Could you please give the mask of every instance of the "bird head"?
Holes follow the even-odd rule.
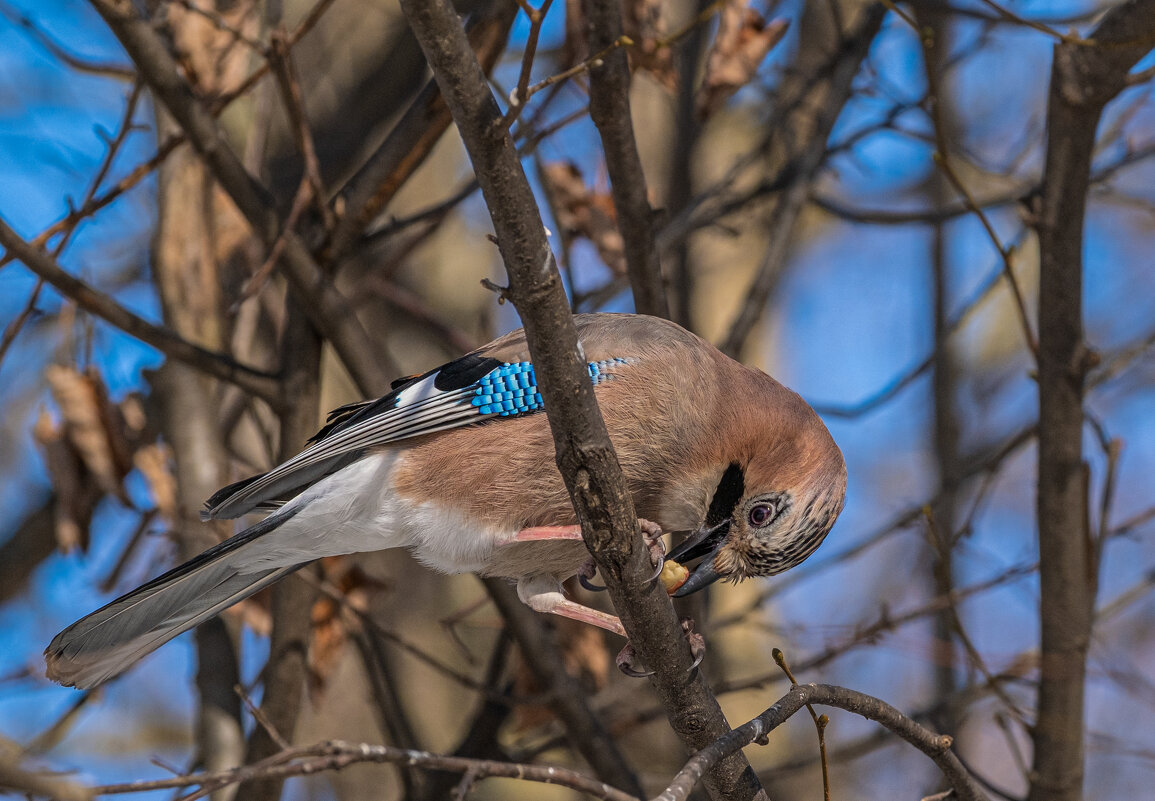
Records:
[[[703,475],[702,497],[711,498],[701,524],[667,555],[676,562],[701,560],[684,584],[672,594],[680,598],[720,580],[737,582],[749,577],[776,575],[801,563],[817,549],[841,512],[846,490],[846,471],[843,457],[820,418],[802,399],[760,372],[751,386],[760,402],[737,405],[723,419],[714,439],[713,468]]]

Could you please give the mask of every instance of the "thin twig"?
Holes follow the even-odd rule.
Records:
[[[125,107],[114,136],[106,138],[107,146],[105,156],[90,182],[81,205],[82,209],[91,204],[127,137],[133,129],[132,121],[136,111],[143,87],[141,80],[135,80],[125,103]],[[0,339],[0,363],[26,323],[32,316],[45,282],[43,277],[38,276],[34,287],[20,313],[9,323]],[[52,258],[57,259],[67,245],[76,227],[69,227],[51,251]],[[12,254],[6,252],[4,262]]]
[[[221,788],[258,778],[280,778],[309,775],[362,763],[406,763],[428,769],[461,772],[474,771],[478,778],[502,777],[569,787],[605,801],[636,801],[635,797],[569,769],[560,767],[510,763],[441,755],[425,751],[401,749],[381,745],[359,744],[336,740],[332,740],[311,746],[288,748],[261,762],[228,770],[155,780],[103,785],[92,788],[94,795],[115,795],[176,788],[199,787],[198,791],[185,797],[190,801]]]
[[[75,56],[58,43],[25,14],[10,6],[6,1],[0,4],[0,15],[6,18],[14,25],[22,29],[51,55],[73,70],[87,74],[124,80],[133,80],[136,76],[136,71],[130,66],[107,62],[94,62]]]
[[[310,194],[326,232],[331,232],[335,223],[332,211],[325,202],[325,191],[315,144],[304,103],[299,79],[292,60],[288,35],[282,30],[273,31],[269,53],[269,62],[281,91],[282,99],[298,149],[302,155],[304,166],[304,178],[311,190]],[[293,223],[286,221],[284,230],[293,230]]]
[[[542,7],[535,9],[525,2],[519,3],[530,21],[530,27],[523,53],[520,71],[516,87],[510,95],[508,109],[501,123],[507,128],[511,127],[524,111],[529,95],[529,82],[533,64],[536,54],[541,30],[553,0],[543,0]]]
[[[226,33],[234,40],[247,46],[260,56],[268,57],[270,48],[262,42],[249,36],[232,24],[215,10],[198,5],[190,0],[168,0],[191,14],[202,17],[221,32]]]
[[[936,63],[935,48],[940,45],[936,38],[937,33],[931,29],[923,29],[916,25],[924,57],[925,75],[928,87],[928,105],[934,133],[936,151],[933,155],[934,162],[953,187],[963,198],[967,207],[976,215],[1002,260],[1004,274],[1011,292],[1025,340],[1034,360],[1038,361],[1038,344],[1031,326],[1023,292],[1014,273],[1012,249],[1004,246],[988,216],[961,179],[953,165],[947,140],[947,128],[942,116],[942,95],[939,72],[932,66]]]
[[[800,670],[813,670],[824,666],[840,658],[856,648],[876,642],[881,635],[945,610],[963,600],[1029,576],[1037,570],[1037,564],[1015,566],[1004,571],[997,576],[934,598],[924,604],[905,612],[894,614],[884,607],[873,621],[856,626],[854,632],[842,642],[829,646],[819,653],[808,656],[799,665]],[[751,677],[723,682],[718,685],[718,693],[731,693],[764,687],[778,679],[775,672],[766,672]]]
[[[241,364],[228,355],[211,351],[182,339],[169,329],[152,323],[130,311],[112,298],[66,272],[47,254],[25,241],[0,218],[0,243],[34,273],[45,280],[80,308],[112,324],[170,357],[186,363],[208,374],[234,384],[264,400],[276,409],[283,401],[277,380],[273,375]]]
[[[302,578],[339,605],[357,620],[360,625],[372,629],[374,633],[443,675],[465,687],[485,695],[488,700],[510,703],[527,703],[538,699],[514,698],[504,695],[492,695],[490,689],[484,683],[456,670],[423,650],[395,632],[385,627],[375,618],[350,603],[347,597],[336,588],[331,582],[320,580],[310,574],[300,574]]]
[[[630,46],[634,43],[628,36],[622,35],[608,46],[594,55],[579,63],[561,72],[548,77],[526,89],[525,96],[526,101],[531,97],[546,88],[558,83],[563,82],[586,72],[600,64],[607,55],[620,47]]]
[[[1086,46],[1098,46],[1096,40],[1084,38],[1072,33],[1066,34],[1060,32],[1043,23],[1019,16],[1008,9],[990,0],[980,0],[981,3],[991,9],[1002,20],[1033,29],[1053,38],[1062,43]]]
[[[283,750],[289,749],[291,745],[285,738],[273,725],[261,709],[254,702],[243,686],[239,684],[234,686],[234,690],[240,698],[247,711],[251,714],[256,722],[269,736],[278,747]]]
[[[767,225],[769,241],[761,265],[738,313],[731,323],[719,350],[733,357],[738,355],[756,324],[764,314],[770,295],[789,254],[792,231],[819,170],[826,158],[826,142],[842,108],[851,96],[854,79],[886,15],[881,5],[871,5],[863,14],[857,30],[843,42],[834,61],[824,99],[820,109],[812,111],[813,119],[794,171],[786,180],[786,185]]]
[[[806,707],[815,725],[818,739],[824,801],[830,801],[831,797],[829,774],[825,736],[825,731],[829,723],[829,718],[824,714],[819,716],[814,709],[813,705],[808,703]],[[792,686],[797,686],[798,684],[786,661],[783,651],[775,647],[772,651],[773,659],[786,676]]]

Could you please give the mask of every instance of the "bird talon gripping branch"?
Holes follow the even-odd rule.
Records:
[[[261,511],[265,519],[66,628],[45,649],[49,677],[64,684],[90,688],[118,674],[150,651],[316,559],[405,546],[425,565],[445,573],[473,572],[517,580],[519,597],[536,610],[583,620],[624,636],[619,619],[566,598],[560,582],[582,571],[588,556],[563,479],[554,465],[554,446],[524,332],[515,331],[442,367],[398,381],[385,397],[339,407],[302,452],[268,472],[227,486],[207,501],[203,519],[233,519]],[[671,594],[682,597],[719,581],[777,574],[801,562],[819,546],[841,509],[846,486],[843,457],[819,418],[801,398],[762,372],[731,360],[705,341],[666,320],[636,315],[592,314],[573,317],[590,379],[660,578]],[[684,533],[662,565],[660,535],[663,530]]]

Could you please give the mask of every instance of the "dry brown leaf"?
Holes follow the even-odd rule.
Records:
[[[603,262],[614,272],[620,275],[626,273],[626,261],[624,251],[624,240],[617,228],[612,199],[608,193],[596,193],[586,185],[582,174],[576,165],[568,162],[555,162],[543,166],[542,175],[546,191],[558,225],[566,235],[586,238],[594,244]]]
[[[56,497],[56,534],[58,545],[64,551],[87,548],[91,519],[96,505],[104,495],[112,495],[125,505],[129,503],[123,483],[125,477],[135,465],[138,448],[148,435],[148,421],[140,397],[130,395],[118,404],[111,402],[101,376],[94,371],[83,374],[68,366],[52,365],[45,369],[45,378],[59,411],[57,419],[44,410],[34,425],[34,437],[41,447]],[[166,491],[171,499],[176,496],[169,477],[169,489],[159,484],[158,502]],[[160,465],[156,465],[153,476],[144,471],[151,482],[161,482]],[[171,520],[176,501],[167,499],[164,510]]]
[[[169,521],[175,521],[177,516],[177,490],[176,479],[171,470],[169,449],[165,446],[157,444],[150,444],[137,449],[134,455],[134,464],[148,483],[154,504],[161,515]]]
[[[781,40],[789,26],[788,20],[777,19],[767,23],[759,13],[749,7],[749,0],[727,0],[721,12],[718,30],[707,60],[705,75],[697,97],[696,110],[700,119],[707,118],[719,109],[730,96],[753,79],[766,55]]]
[[[125,463],[129,448],[114,433],[111,423],[116,413],[112,410],[102,383],[92,375],[83,375],[71,368],[57,365],[51,365],[45,369],[45,376],[62,417],[63,429],[67,438],[102,491],[126,501],[121,482],[129,468]]]
[[[664,10],[667,4],[660,0],[629,0],[623,9],[624,32],[635,44],[627,51],[633,68],[647,71],[666,91],[675,92],[678,84],[678,73],[673,56],[673,50],[665,44],[666,28]]]
[[[328,597],[321,597],[314,603],[312,611],[312,636],[308,655],[309,675],[309,693],[315,704],[324,692],[332,675],[339,663],[348,639],[348,632],[342,618],[340,602]]]
[[[91,474],[85,467],[75,449],[67,439],[64,426],[55,422],[47,410],[42,410],[33,428],[33,436],[41,449],[54,490],[55,500],[55,535],[58,548],[66,553],[78,548],[86,550],[88,542],[88,528],[97,501],[103,493],[91,480]]]
[[[312,638],[308,656],[310,697],[315,703],[319,701],[329,684],[330,679],[338,667],[349,640],[350,630],[350,617],[342,613],[345,606],[363,612],[368,609],[371,595],[384,588],[384,584],[366,573],[354,560],[344,556],[322,559],[322,571],[327,581],[335,587],[342,597],[338,600],[328,596],[320,596],[312,608]]]

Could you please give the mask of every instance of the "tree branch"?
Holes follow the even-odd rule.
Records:
[[[462,773],[473,780],[486,777],[504,777],[562,785],[608,801],[635,801],[639,798],[565,768],[465,758],[377,745],[359,744],[333,740],[311,746],[286,748],[257,764],[230,770],[91,788],[94,795],[110,795],[195,786],[201,789],[186,798],[197,798],[215,789],[241,781],[313,774],[321,771],[338,770],[360,762],[406,763],[428,769]],[[826,684],[795,685],[779,701],[752,720],[723,735],[694,754],[654,801],[684,801],[708,772],[752,742],[764,742],[767,735],[808,704],[836,707],[876,722],[933,759],[960,801],[987,801],[987,796],[951,750],[953,743],[951,736],[937,734],[883,701],[860,692]]]
[[[622,37],[622,7],[619,0],[585,0],[584,9],[589,28],[589,48],[592,53],[607,52],[590,70],[590,115],[600,134],[620,233],[624,242],[624,251],[636,312],[668,318],[669,311],[654,228],[654,214],[649,202],[646,182],[635,138],[629,96],[631,76],[625,49],[611,47]]]
[[[608,584],[612,600],[638,654],[656,674],[651,678],[674,729],[691,750],[703,747],[729,730],[723,714],[699,671],[691,671],[692,658],[671,604],[660,584],[648,580],[652,571],[647,550],[642,544],[631,499],[596,403],[562,286],[534,198],[499,109],[465,37],[458,17],[448,0],[402,0],[403,9],[437,79],[465,143],[488,206],[510,280],[509,294],[522,318],[554,438],[557,462],[583,526],[585,541]],[[707,783],[715,797],[751,798],[761,790],[744,757],[736,754],[716,766]]]
[[[500,777],[532,781],[568,787],[607,801],[638,801],[635,797],[569,769],[551,766],[519,764],[442,755],[387,746],[331,740],[311,746],[290,748],[279,752],[260,763],[231,770],[162,779],[100,786],[91,789],[94,795],[114,795],[193,786],[201,787],[199,791],[183,798],[190,799],[199,798],[218,788],[239,782],[257,779],[276,779],[280,781],[290,776],[310,775],[329,770],[339,770],[352,765],[366,762],[385,763],[405,763],[435,770],[471,773],[477,778]]]
[[[308,670],[307,657],[312,631],[312,608],[318,592],[312,582],[291,578],[272,587],[270,653],[263,672],[264,692],[259,710],[272,729],[290,740],[293,736],[306,684]],[[286,365],[285,394],[295,401],[280,417],[279,461],[290,459],[317,428],[320,394],[321,341],[305,313],[309,300],[290,293],[286,303],[285,332],[281,346],[282,362]],[[273,733],[264,726],[257,726],[250,737],[246,762],[254,763],[272,756],[278,749]],[[276,801],[281,795],[282,779],[267,779],[242,788],[239,796],[250,801]],[[315,570],[313,565],[305,567],[305,571]]]
[[[1083,797],[1084,757],[1084,689],[1098,574],[1088,510],[1088,468],[1082,455],[1083,401],[1088,369],[1094,364],[1083,336],[1083,228],[1097,128],[1105,105],[1127,86],[1128,71],[1155,43],[1155,0],[1131,0],[1109,11],[1092,35],[1095,47],[1063,41],[1055,46],[1048,109],[1048,137],[1043,186],[1037,222],[1040,248],[1039,341],[1039,427],[1037,511],[1040,558],[1041,667],[1037,721],[1033,731],[1035,749],[1029,801],[1078,801]]]
[[[227,355],[202,348],[183,339],[168,329],[154,324],[137,315],[66,271],[42,250],[30,245],[0,218],[0,244],[12,255],[82,309],[104,320],[165,354],[200,370],[207,374],[233,384],[265,401],[275,408],[280,406],[283,400],[277,379],[270,374],[242,365]]]
[[[298,236],[293,232],[284,230],[272,197],[246,170],[230,146],[210,110],[193,92],[156,29],[138,13],[131,0],[90,0],[136,64],[155,99],[179,122],[190,143],[203,158],[215,177],[267,247],[273,247],[279,238],[284,237],[283,261],[287,277],[300,297],[311,299],[305,307],[313,323],[333,345],[362,392],[370,396],[383,394],[390,385],[373,342],[351,310],[349,303],[329,281]]]
[[[720,759],[753,742],[760,742],[772,731],[808,704],[834,706],[879,723],[933,760],[961,801],[987,801],[986,795],[950,749],[953,743],[951,736],[935,734],[884,701],[853,690],[826,684],[794,685],[788,693],[759,716],[742,725],[695,754],[654,801],[684,801],[702,774],[707,771]]]

